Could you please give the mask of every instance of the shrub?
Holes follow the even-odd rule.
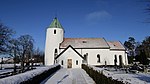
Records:
[[[38,75],[33,77],[32,79],[25,81],[24,81],[20,84],[38,84],[48,77],[49,76],[61,68],[61,66],[59,65],[46,71]]]
[[[97,84],[125,84],[123,82],[115,80],[110,77],[108,77],[102,74],[104,73],[100,72],[99,72],[95,70],[93,70],[93,68],[86,66],[88,65],[82,64],[82,69],[84,69],[89,75],[96,83]]]

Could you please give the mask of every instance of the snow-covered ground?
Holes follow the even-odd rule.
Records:
[[[50,65],[52,66],[41,67],[37,67],[39,68],[29,71],[27,71],[27,72],[16,75],[15,75],[8,77],[0,79],[0,84],[19,84],[24,81],[26,81],[34,77],[35,76],[40,74],[43,73],[43,72],[55,67],[59,65]]]
[[[117,71],[109,69],[105,70],[105,68],[99,68],[91,66],[89,67],[91,67],[95,70],[96,70],[103,73],[104,75],[108,77],[113,77],[111,78],[119,81],[123,81],[123,83],[128,84],[150,84],[150,74],[146,73],[135,73],[137,74],[131,73],[125,73],[125,71],[118,71],[120,70]]]
[[[0,63],[0,67],[3,69],[0,69],[0,78],[4,78],[3,77],[11,75],[10,73],[13,72],[14,64],[3,64],[1,65]],[[20,66],[20,64],[16,64],[16,66]]]
[[[2,68],[13,68],[14,66],[14,64],[3,64],[1,65],[0,63],[0,68],[2,65]],[[21,66],[21,64],[16,64],[16,66]]]
[[[77,69],[69,69],[63,68],[58,71],[52,76],[47,80],[44,81],[40,84],[95,84],[95,83],[83,69],[75,68]]]
[[[12,69],[2,69],[4,70],[0,70],[0,74],[7,73],[8,72],[12,72],[14,70]]]
[[[13,59],[12,57],[2,57],[4,58],[0,58],[0,62],[3,62],[1,61],[5,62],[5,61]]]

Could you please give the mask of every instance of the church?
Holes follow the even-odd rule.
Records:
[[[99,66],[104,65],[113,65],[115,64],[120,65],[120,64],[124,65],[128,65],[128,62],[126,50],[125,48],[120,41],[108,41],[104,38],[65,38],[64,35],[64,29],[57,18],[54,18],[50,25],[47,29],[46,35],[45,52],[45,65],[49,65],[58,64],[62,65],[62,67],[67,68],[81,68],[81,64],[86,64]]]

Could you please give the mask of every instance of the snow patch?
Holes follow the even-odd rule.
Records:
[[[111,71],[105,70],[105,68],[100,68],[89,65],[89,67],[93,68],[95,70],[104,74],[105,76],[110,77],[115,80],[121,81],[126,84],[150,84],[150,74],[142,73],[138,73],[134,74],[130,73],[126,73],[122,71],[115,71],[111,70],[113,71],[109,70]]]
[[[38,75],[48,70],[57,66],[58,66],[58,64],[56,65],[47,66],[43,67],[40,67],[36,69],[29,71],[27,71],[27,72],[12,76],[0,79],[0,84],[20,84],[21,82],[29,80],[33,78],[33,77]]]

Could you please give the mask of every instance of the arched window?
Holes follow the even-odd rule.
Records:
[[[63,65],[63,59],[61,62],[61,65]]]
[[[87,61],[87,57],[85,53],[84,58],[84,60]]]
[[[56,50],[55,48],[54,55],[55,56],[57,56],[58,52],[57,48]]]
[[[100,63],[100,55],[98,53],[97,58],[97,63]]]
[[[56,34],[56,30],[54,30],[54,34]]]
[[[122,55],[119,55],[119,66],[122,67],[123,66]]]
[[[117,55],[115,55],[115,60],[117,63]]]
[[[114,58],[115,58],[114,60],[114,64],[116,67],[117,63],[117,55],[115,55]]]
[[[84,54],[84,63],[87,63],[88,61],[88,53]]]
[[[105,61],[105,66],[107,66],[107,61]]]

